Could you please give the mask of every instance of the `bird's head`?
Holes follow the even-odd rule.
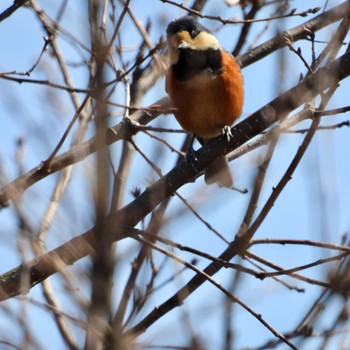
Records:
[[[212,35],[208,29],[198,23],[194,17],[190,16],[186,16],[178,19],[172,22],[168,25],[167,32],[167,36],[168,44],[170,52],[170,63],[173,64],[177,62],[179,55],[179,51],[182,49],[203,50],[212,49],[220,49],[220,45],[217,39]]]

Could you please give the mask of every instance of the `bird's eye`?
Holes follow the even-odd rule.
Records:
[[[192,29],[191,36],[193,38],[195,38],[197,35],[197,31],[193,30]]]

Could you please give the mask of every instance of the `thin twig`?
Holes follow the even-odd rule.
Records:
[[[326,288],[330,288],[330,283],[321,281],[298,274],[294,272],[294,273],[289,275],[289,278],[290,277],[300,280],[309,284],[314,285],[320,286]],[[285,269],[280,266],[265,259],[264,259],[248,250],[246,253],[247,257],[255,260],[267,266],[272,269],[273,269],[277,271],[283,271],[287,270]]]
[[[291,348],[297,350],[297,347],[293,344],[284,336],[270,325],[262,316],[262,315],[257,313],[246,304],[238,298],[230,293],[227,289],[217,282],[209,275],[204,272],[192,264],[189,263],[178,256],[168,251],[161,248],[153,243],[142,238],[138,237],[136,239],[143,243],[148,245],[154,249],[182,264],[188,268],[192,270],[198,275],[200,275],[206,280],[212,284],[222,292],[233,302],[238,304],[242,307],[261,323],[273,334],[286,344]]]
[[[161,0],[161,2],[170,4],[174,6],[178,7],[182,9],[193,15],[203,18],[220,22],[225,25],[228,24],[240,24],[251,23],[264,22],[279,19],[291,17],[296,16],[305,17],[309,14],[313,14],[317,13],[321,8],[317,7],[301,12],[296,12],[296,9],[292,9],[288,14],[260,19],[233,20],[229,19],[224,19],[219,16],[204,15],[200,12],[190,8],[186,6],[181,3],[177,3],[171,0]]]
[[[69,92],[86,93],[91,93],[92,91],[93,90],[80,88],[71,87],[51,82],[50,80],[31,79],[23,78],[17,78],[10,76],[7,75],[7,73],[0,73],[0,79],[2,79],[16,82],[20,84],[25,83],[29,83],[34,84],[43,85],[57,89],[62,90]],[[18,73],[11,72],[11,74],[16,74]]]

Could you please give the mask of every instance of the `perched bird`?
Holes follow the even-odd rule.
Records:
[[[223,50],[215,36],[207,29],[201,25],[192,16],[184,16],[170,23],[167,29],[167,38],[170,56],[170,64],[166,78],[166,90],[169,95],[171,104],[174,109],[174,115],[184,130],[192,134],[203,144],[206,144],[219,135],[224,134],[228,137],[231,136],[229,127],[236,121],[241,114],[243,105],[244,95],[243,78],[239,66],[232,55]],[[231,187],[233,183],[231,174],[226,156],[221,156],[205,169],[205,180],[207,184],[216,183],[220,186]]]

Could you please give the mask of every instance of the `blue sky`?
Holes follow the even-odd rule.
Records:
[[[255,238],[289,238],[318,240],[339,244],[343,234],[349,232],[350,165],[347,160],[349,145],[349,129],[345,127],[334,131],[319,131],[293,177],[277,201],[269,216],[257,232]],[[24,137],[26,150],[24,161],[25,169],[29,170],[47,157],[56,145],[74,113],[74,109],[65,92],[48,89],[44,86],[9,82],[0,79],[0,114],[1,118],[0,139],[0,164],[9,182],[19,174],[14,162],[17,137]],[[304,294],[291,292],[270,280],[263,283],[252,277],[246,277],[236,294],[282,332],[292,329],[319,292],[320,288],[294,281],[292,283],[307,288]],[[45,34],[30,10],[23,8],[0,24],[0,44],[2,48],[0,71],[25,72],[33,65],[41,51]],[[304,65],[290,50],[283,49],[288,69],[284,77],[278,75],[278,54],[273,54],[243,70],[245,81],[245,104],[242,118],[246,117],[278,95],[279,90],[285,90],[297,84],[300,73],[306,74]],[[211,186],[203,186],[203,179],[199,178],[196,183],[186,185],[179,191],[203,217],[226,237],[232,239],[241,222],[249,197]],[[89,228],[93,223],[93,209],[91,205],[91,180],[84,175],[92,169],[90,160],[75,167],[70,187],[62,202],[48,239],[48,247],[52,248]],[[166,236],[176,241],[216,255],[225,250],[225,244],[215,236],[175,197],[171,202],[169,211],[172,221],[165,229]],[[222,341],[222,335],[212,325],[216,321],[219,329],[222,321],[222,295],[212,286],[206,285],[191,296],[183,307],[190,313],[197,331],[209,349]],[[303,135],[287,134],[282,136],[268,172],[258,210],[263,205],[285,171],[303,139]],[[14,208],[0,210],[0,253],[2,257],[0,267],[2,273],[22,262],[17,250],[19,231]],[[155,0],[148,1],[134,0],[131,5],[137,17],[144,23],[150,16],[153,21],[151,39],[155,44],[165,31],[167,22],[185,13],[176,8]],[[284,267],[292,267],[324,257],[326,253],[319,249],[303,247],[262,246],[254,248],[254,252]],[[33,227],[37,229],[58,175],[54,175],[29,189],[23,199],[22,207]],[[236,306],[237,346],[258,345],[272,335],[246,312]],[[152,326],[142,339],[167,344],[184,336],[183,324],[177,322],[184,314],[180,308],[170,313],[161,321]],[[29,304],[26,310],[31,328],[38,338],[49,335],[52,342],[49,349],[62,349],[63,345],[49,313]],[[88,43],[85,1],[71,2],[61,24],[82,42]],[[250,188],[256,169],[256,163],[264,154],[264,147],[235,161],[231,166],[237,186]],[[132,200],[130,192],[134,186],[146,187],[150,178],[157,178],[136,153],[128,183],[125,202]],[[158,163],[164,174],[174,166],[175,156],[165,149],[163,157],[154,154],[147,137],[138,134],[135,142]],[[23,312],[20,300],[10,300],[0,306],[0,339],[5,337],[8,329],[13,329],[15,322],[6,311],[7,307],[15,314]],[[136,253],[135,244],[127,239],[117,247],[125,259],[116,269],[117,282],[123,281],[128,275],[129,263]],[[59,83],[57,68],[47,56],[32,75],[32,79],[49,79]],[[258,40],[257,45],[270,38],[279,28],[288,29],[306,21],[309,18],[294,17],[284,21],[272,22],[270,29]],[[187,270],[179,281],[156,293],[147,310],[162,302],[193,274]],[[329,109],[349,105],[350,79],[346,79],[330,102]],[[217,33],[222,46],[229,51],[234,45],[241,25],[226,27]],[[136,47],[141,41],[128,17],[122,27],[122,42],[127,46]],[[75,64],[81,60],[81,55],[88,59],[89,53],[77,51],[65,38],[58,41],[67,59]],[[206,8],[203,13],[225,17],[239,15],[239,11],[225,7],[222,1],[217,1]],[[74,314],[77,310],[66,295],[60,278],[56,277],[51,279],[64,307]],[[163,78],[142,100],[142,106],[148,106],[165,95]],[[76,86],[84,88],[87,83],[86,68],[70,69]],[[179,128],[174,116],[160,116],[151,124]],[[299,11],[318,6],[321,1],[297,1],[291,2]],[[54,18],[57,14],[57,4],[42,0],[39,4]],[[349,119],[348,114],[323,118],[322,125],[333,124]],[[316,39],[326,40],[332,36],[335,25],[317,33]],[[295,47],[300,46],[310,63],[310,42],[295,42]],[[226,285],[231,273],[225,270],[216,275],[215,279]],[[175,134],[168,137],[173,146],[180,147],[183,135]],[[323,268],[305,272],[315,278],[325,279]],[[124,91],[120,85],[113,100],[124,104]],[[86,258],[73,267],[73,271],[85,270],[89,262]],[[42,300],[40,288],[36,287],[29,294],[30,298]],[[203,20],[203,24],[212,30],[220,27],[215,21]],[[316,44],[316,54],[324,48],[324,44]],[[132,59],[133,52],[125,53],[125,60]],[[199,267],[205,267],[208,263],[200,258]],[[265,24],[256,25],[255,36]],[[328,9],[341,2],[329,1]],[[178,253],[190,261],[193,255]],[[120,291],[116,282],[115,293],[118,300]],[[110,123],[115,124],[121,119],[117,115]],[[120,146],[116,145],[112,148],[117,156]],[[1,11],[10,5],[9,1],[1,6]],[[88,287],[84,283],[81,292],[85,294]],[[166,279],[166,275],[160,275],[159,283]],[[270,13],[265,11],[259,16],[268,17]],[[289,308],[285,306],[298,304],[298,308]],[[168,263],[171,270],[179,267]],[[62,151],[69,147],[69,139]],[[24,335],[18,332],[18,340]],[[82,340],[83,334],[76,330]]]

